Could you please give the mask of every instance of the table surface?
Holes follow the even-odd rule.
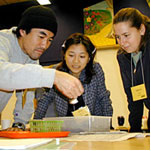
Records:
[[[132,138],[127,140],[115,142],[108,142],[98,141],[100,142],[96,141],[89,141],[79,142],[79,141],[74,145],[72,149],[75,150],[150,150],[150,137],[147,137],[143,138]]]
[[[150,150],[150,136],[146,136],[148,137],[133,138],[127,139],[129,140],[119,141],[110,142],[100,141],[72,141],[60,140],[60,146],[65,146],[66,144],[66,148],[63,149],[70,150],[68,149],[77,150]],[[44,150],[48,149],[51,150],[53,146],[54,150],[58,149],[57,148],[55,138],[54,141],[49,143],[45,145],[42,145],[32,150]],[[7,138],[0,138],[0,140],[9,139]]]
[[[127,140],[121,141],[112,142],[98,141],[66,141],[64,140],[60,141],[60,148],[56,148],[54,147],[55,141],[52,145],[52,143],[49,143],[45,145],[43,145],[34,149],[39,150],[43,150],[47,149],[51,150],[52,149],[57,150],[61,149],[70,150],[150,150],[150,137],[146,137],[144,138],[132,138]],[[61,146],[62,144],[62,148]]]

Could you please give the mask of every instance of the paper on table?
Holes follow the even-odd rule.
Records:
[[[37,139],[3,139],[5,140],[0,139],[0,149],[25,149],[34,147],[48,143],[52,141],[54,139],[39,139],[35,138]]]
[[[148,132],[147,134],[141,133],[106,133],[102,134],[104,133],[100,134],[98,133],[96,134],[90,134],[86,135],[88,134],[84,135],[86,134],[82,135],[79,135],[75,134],[70,136],[67,138],[61,138],[61,140],[74,141],[109,141],[107,142],[121,141],[126,140],[130,138],[137,137],[145,137],[150,135]]]

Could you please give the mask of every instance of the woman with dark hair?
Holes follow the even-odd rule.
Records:
[[[87,106],[89,109],[91,115],[106,116],[112,116],[113,112],[112,106],[111,105],[111,101],[109,97],[110,96],[110,92],[106,90],[104,75],[104,73],[99,63],[94,63],[94,58],[96,53],[96,49],[88,37],[83,34],[79,33],[75,33],[71,35],[67,38],[67,40],[63,43],[62,47],[63,53],[63,61],[55,66],[56,70],[63,71],[69,73],[80,80],[82,82],[84,89],[84,93],[76,99],[79,101],[75,104],[70,104],[70,100],[62,94],[54,87],[43,94],[43,95],[38,101],[37,107],[35,112],[34,119],[41,119],[46,116],[46,113],[49,105],[54,102],[56,116],[73,116],[72,112],[80,108],[81,107]],[[50,116],[52,115],[47,115],[47,117]]]
[[[116,39],[121,48],[118,52],[117,57],[117,58],[120,68],[121,75],[125,92],[127,96],[128,102],[128,107],[130,112],[129,117],[130,128],[130,132],[141,132],[142,120],[144,107],[144,103],[149,112],[148,117],[148,131],[150,131],[150,21],[148,17],[144,15],[138,10],[134,8],[123,8],[116,14],[113,21],[113,25],[115,36]]]

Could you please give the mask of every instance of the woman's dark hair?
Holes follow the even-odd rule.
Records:
[[[85,68],[86,78],[84,82],[86,83],[90,83],[91,80],[93,75],[96,73],[94,73],[93,64],[94,58],[96,53],[96,49],[92,42],[91,41],[88,37],[81,33],[75,33],[71,35],[67,38],[67,40],[63,43],[62,47],[63,55],[63,60],[61,64],[58,68],[62,69],[61,68],[61,67],[66,71],[64,72],[69,72],[69,70],[67,66],[65,61],[64,56],[67,50],[71,45],[82,44],[84,45],[89,55],[89,61]]]
[[[134,28],[140,29],[141,25],[144,24],[145,26],[145,30],[146,28],[145,34],[142,36],[140,48],[145,47],[146,44],[150,37],[150,21],[149,17],[146,16],[141,13],[138,9],[132,8],[125,8],[121,9],[118,13],[116,13],[114,17],[113,24],[116,24],[121,22],[125,22],[129,21],[131,23],[131,27],[136,27]]]

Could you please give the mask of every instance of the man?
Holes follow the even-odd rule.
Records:
[[[42,66],[38,65],[38,60],[41,56],[51,44],[52,41],[56,34],[57,30],[57,21],[55,16],[51,9],[47,7],[41,6],[34,6],[29,8],[24,12],[17,28],[13,27],[8,30],[1,30],[0,33],[0,114],[8,102],[14,91],[16,91],[17,100],[14,112],[14,122],[13,127],[16,128],[25,129],[25,125],[31,117],[34,111],[33,102],[34,96],[34,92],[33,88],[37,88],[44,87],[50,88],[54,85],[65,95],[70,98],[76,98],[81,95],[84,91],[82,85],[79,80],[63,72],[57,71],[53,69],[44,69]],[[24,106],[22,106],[22,95],[24,89],[28,89],[26,96],[26,102]]]

